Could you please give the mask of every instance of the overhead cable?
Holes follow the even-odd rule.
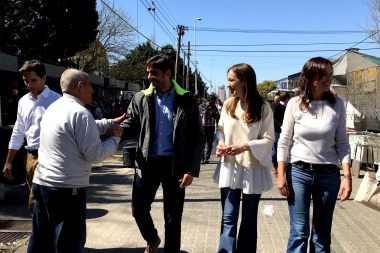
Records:
[[[158,47],[160,46],[158,45],[147,37],[140,32],[133,26],[130,24],[116,12],[108,5],[102,0],[99,0],[108,8],[116,15],[122,20],[126,23],[134,30],[150,42],[157,46]]]
[[[358,43],[356,42],[319,42],[315,43],[278,43],[258,44],[229,44],[231,45],[224,44],[206,45],[208,44],[200,45],[195,45],[198,47],[248,47],[253,46],[251,47],[260,46],[300,46],[319,45],[340,45]],[[362,42],[360,43],[373,44],[377,44],[374,42]],[[191,45],[191,47],[194,47],[194,45]]]
[[[223,32],[244,33],[272,33],[293,34],[346,34],[359,33],[363,33],[363,31],[351,30],[346,31],[332,30],[281,30],[277,30],[251,29],[241,29],[219,28],[213,28],[197,27],[197,31],[218,32]],[[194,27],[189,27],[189,30],[194,30]]]
[[[197,53],[198,51],[209,52],[219,52],[238,53],[248,53],[252,52],[259,53],[295,53],[314,52],[330,52],[343,51],[340,49],[335,49],[307,50],[201,50],[203,49],[199,50],[197,48]],[[369,48],[365,49],[360,49],[363,50],[371,50],[380,49],[378,48]],[[190,50],[194,51],[193,49]]]
[[[353,48],[359,44],[364,42],[366,40],[378,33],[378,31],[372,31],[370,35],[361,41],[350,47]],[[345,50],[344,50],[328,58],[331,59],[336,56],[342,53],[343,52],[347,51]],[[371,50],[369,49],[365,49],[366,50]],[[361,50],[365,50],[363,49],[361,49]],[[378,49],[377,47],[376,49]]]

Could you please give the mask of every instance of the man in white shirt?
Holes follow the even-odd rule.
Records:
[[[25,62],[19,71],[23,78],[25,84],[30,92],[22,97],[18,104],[17,118],[8,147],[9,149],[3,171],[5,177],[10,180],[13,180],[12,171],[12,162],[16,154],[23,144],[25,137],[27,144],[26,148],[27,152],[25,168],[26,172],[26,179],[30,192],[28,207],[31,214],[33,213],[34,198],[31,189],[34,172],[38,162],[38,151],[40,144],[40,123],[45,110],[54,102],[62,96],[45,86],[46,76],[45,67],[41,61],[35,60],[31,60]]]
[[[84,106],[91,103],[93,91],[89,76],[84,72],[73,69],[68,69],[63,72],[60,82],[63,96],[46,110],[41,122],[41,139],[39,153],[39,162],[34,175],[32,188],[35,199],[32,231],[29,242],[27,253],[52,253],[57,252],[64,253],[83,252],[86,239],[86,192],[93,163],[97,163],[112,155],[117,149],[123,131],[121,127],[113,124],[119,124],[126,116],[115,119],[104,119],[95,121],[92,115]],[[104,141],[100,141],[100,135],[107,131],[107,135],[111,137]],[[48,244],[56,238],[56,245]]]

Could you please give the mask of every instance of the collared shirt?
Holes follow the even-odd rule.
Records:
[[[283,105],[284,106],[286,106],[284,102],[280,101],[279,103]]]
[[[201,104],[199,107],[200,114],[202,121],[202,123],[204,127],[215,126],[215,119],[220,115],[218,110],[216,106],[210,106],[205,104]],[[214,113],[214,115],[211,114]]]
[[[175,94],[174,86],[170,92],[164,94],[160,93],[156,90],[154,91],[155,109],[156,116],[155,131],[155,136],[153,145],[151,150],[150,155],[173,155],[173,132],[174,128],[173,123],[173,110]]]
[[[40,123],[43,115],[45,111],[50,105],[61,97],[61,95],[49,89],[46,85],[45,89],[38,95],[36,100],[30,93],[23,96],[20,100],[18,106],[17,119],[15,123],[10,141],[8,147],[9,149],[18,150],[21,148],[24,142],[24,138],[26,139],[27,143],[26,149],[31,150],[35,150],[39,149],[40,145]]]

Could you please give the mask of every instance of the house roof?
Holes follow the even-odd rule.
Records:
[[[333,76],[340,84],[347,85],[347,80],[346,75],[347,73],[359,70],[366,69],[371,67],[380,66],[380,58],[370,55],[361,53],[354,49],[349,49],[343,55],[332,61],[333,65],[334,72]]]

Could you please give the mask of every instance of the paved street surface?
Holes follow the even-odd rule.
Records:
[[[87,220],[87,242],[85,248],[85,253],[93,253],[97,252],[112,253],[124,252],[129,253],[135,252],[142,253],[146,245],[142,238],[131,214],[131,199],[133,175],[133,169],[125,168],[122,163],[122,148],[114,156],[99,164],[95,164],[88,189]],[[221,211],[218,189],[213,182],[212,177],[216,164],[217,159],[214,155],[211,164],[202,165],[200,179],[195,179],[192,185],[186,189],[186,196],[182,227],[182,253],[209,253],[216,252],[219,240]],[[369,252],[380,252],[379,236],[380,232],[380,217],[378,212],[352,201],[362,179],[353,178],[354,190],[350,200],[342,203],[337,200],[332,231],[332,251],[337,253],[350,252],[364,253]],[[258,252],[284,252],[289,233],[289,222],[286,199],[279,195],[276,188],[263,193],[259,208],[258,225]],[[27,207],[28,191],[26,186],[18,185],[14,186],[6,186],[6,201],[0,201],[0,220],[9,219],[30,219]],[[164,239],[164,227],[162,197],[162,190],[160,189],[152,206],[152,214],[161,239]],[[7,252],[26,252],[27,237]],[[276,213],[271,217],[265,216],[262,211],[264,205],[273,205]],[[276,176],[272,175],[273,182],[276,186]],[[162,252],[161,248],[156,252]]]

